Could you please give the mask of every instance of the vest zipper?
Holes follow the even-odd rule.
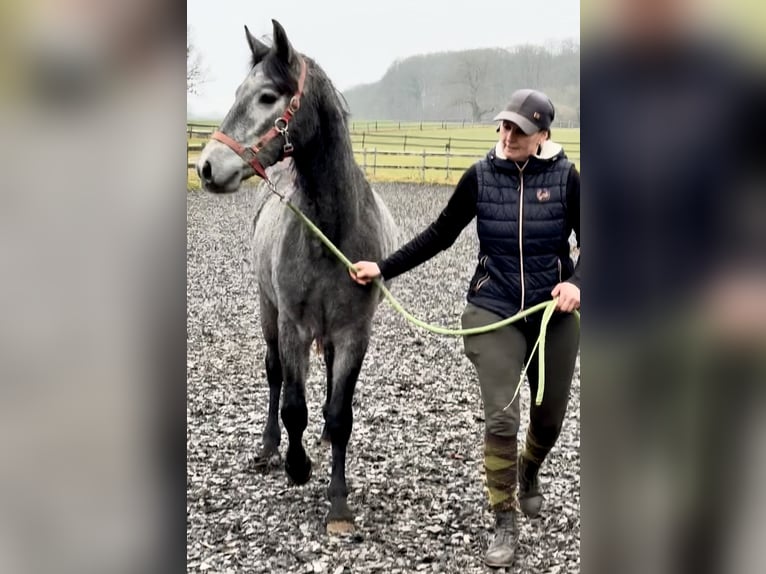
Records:
[[[557,259],[558,277],[558,282],[561,283],[562,281],[562,268],[561,261],[558,257]]]
[[[520,184],[519,189],[519,242],[520,264],[521,294],[521,298],[520,311],[524,310],[525,300],[525,285],[524,272],[523,249],[523,213],[524,187],[523,170],[526,166],[529,160],[527,160],[523,166],[518,166],[518,163],[516,163],[519,173]],[[526,322],[526,317],[524,319]]]

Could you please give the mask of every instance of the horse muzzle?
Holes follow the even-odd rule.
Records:
[[[213,193],[233,193],[239,189],[243,181],[255,174],[252,168],[248,165],[243,163],[241,158],[224,145],[216,141],[211,141],[204,148],[196,164],[196,170],[204,189]]]

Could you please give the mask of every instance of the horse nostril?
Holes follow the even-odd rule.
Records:
[[[205,161],[203,165],[200,173],[201,177],[204,181],[212,181],[212,168],[209,161]]]

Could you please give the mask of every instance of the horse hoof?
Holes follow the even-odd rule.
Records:
[[[352,532],[356,529],[353,521],[347,520],[332,520],[327,522],[326,529],[328,534],[347,534]]]
[[[302,485],[308,482],[312,475],[312,464],[310,459],[307,455],[303,464],[299,465],[291,464],[288,458],[285,464],[285,470],[291,483],[297,485]]]
[[[282,466],[282,461],[281,456],[278,450],[264,449],[256,454],[254,458],[251,460],[250,467],[254,470],[263,473],[267,473],[271,470],[276,469]]]

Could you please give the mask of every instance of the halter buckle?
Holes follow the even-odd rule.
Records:
[[[280,133],[284,134],[287,130],[289,125],[287,119],[280,117],[274,120],[274,128]]]

